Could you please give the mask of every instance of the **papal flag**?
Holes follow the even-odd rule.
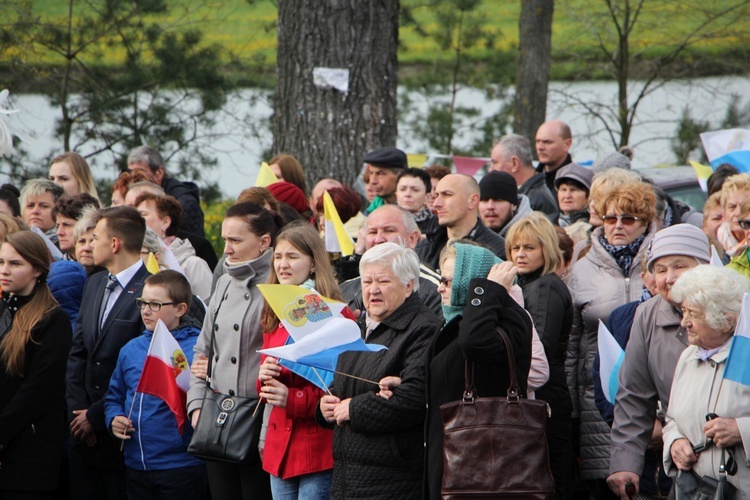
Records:
[[[726,363],[723,378],[729,380],[745,385],[750,385],[750,348],[750,294],[745,293],[743,297],[741,313],[737,323],[730,350]]]
[[[619,371],[625,356],[625,352],[601,320],[599,320],[598,341],[598,351],[600,359],[600,376],[601,386],[606,399],[614,405],[615,398],[619,385]]]
[[[701,133],[700,136],[706,155],[711,165],[714,170],[724,163],[730,164],[737,168],[741,173],[750,173],[750,130],[746,129],[728,129]]]
[[[186,393],[189,388],[190,374],[188,361],[179,344],[162,321],[159,319],[153,333],[151,341],[138,386],[136,391],[161,398],[174,414],[177,421],[178,429],[181,435],[187,418],[186,405]]]
[[[279,180],[266,162],[262,162],[255,184],[256,187],[266,187],[277,182]]]
[[[708,192],[708,184],[707,186],[708,179],[713,172],[711,166],[704,165],[692,160],[688,161],[695,171],[697,179],[701,188],[703,192]]]
[[[329,252],[339,252],[344,256],[350,256],[354,251],[354,243],[352,239],[346,231],[340,217],[330,196],[327,191],[324,194],[325,241],[326,249]]]

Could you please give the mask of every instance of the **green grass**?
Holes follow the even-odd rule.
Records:
[[[158,17],[159,21],[199,27],[203,30],[206,43],[217,43],[227,48],[240,63],[230,69],[241,79],[243,69],[260,67],[272,74],[275,62],[276,30],[276,6],[269,0],[256,0],[251,4],[244,0],[209,0],[197,9],[197,0],[168,0],[170,10],[167,16]],[[590,72],[592,78],[606,78],[608,72],[591,64],[603,60],[596,46],[597,38],[590,30],[607,22],[602,0],[568,0],[556,2],[553,29],[553,77],[562,79],[577,76],[583,71]],[[643,59],[652,60],[668,54],[673,44],[680,39],[680,35],[696,26],[695,10],[675,7],[676,2],[651,0],[632,36],[631,53],[642,53]],[[492,36],[491,45],[474,47],[465,54],[478,63],[497,64],[492,58],[503,53],[501,73],[512,72],[518,41],[518,21],[521,0],[484,0],[478,8],[486,22],[484,29]],[[720,35],[693,45],[683,60],[687,64],[699,58],[712,59],[728,57],[747,64],[750,35],[747,21],[736,23],[736,32],[730,27],[721,30]],[[409,67],[428,68],[437,62],[450,60],[451,54],[440,51],[434,41],[424,39],[412,27],[406,26],[400,30],[399,60],[403,73],[409,74]],[[45,20],[63,20],[67,14],[67,2],[63,0],[35,0],[33,10]],[[414,9],[415,18],[430,32],[439,28],[433,11],[423,7]],[[40,64],[61,64],[52,53],[41,56]],[[726,1],[704,2],[707,8],[716,10],[725,7]],[[712,71],[722,71],[714,64],[708,64]],[[110,63],[117,64],[118,58],[109,58]],[[401,0],[405,4],[418,1]],[[746,10],[744,20],[750,12]],[[259,81],[250,79],[251,84]]]

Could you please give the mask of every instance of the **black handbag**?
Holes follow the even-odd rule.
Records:
[[[496,328],[505,343],[510,373],[510,386],[507,391],[507,398],[497,397],[477,398],[473,380],[473,363],[465,362],[465,390],[463,399],[441,405],[444,434],[443,445],[443,472],[441,492],[443,500],[463,498],[500,498],[538,500],[553,498],[555,487],[549,464],[546,430],[549,408],[546,402],[519,397],[514,354],[509,338],[503,330]]]
[[[673,488],[668,499],[672,500],[731,500],[735,498],[736,488],[727,481],[727,474],[725,464],[725,450],[722,448],[719,470],[719,479],[707,476],[700,477],[692,471],[679,471],[673,484]]]
[[[210,387],[211,373],[215,335],[212,331],[209,351],[207,373],[207,384],[198,421],[187,451],[197,457],[207,461],[227,463],[239,463],[253,460],[253,452],[258,446],[263,417],[263,405],[258,398],[241,397],[224,394],[214,391]]]

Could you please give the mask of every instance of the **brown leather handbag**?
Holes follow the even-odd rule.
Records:
[[[554,480],[550,469],[546,433],[549,406],[544,401],[528,400],[519,396],[514,353],[508,336],[502,329],[496,328],[505,343],[510,373],[510,383],[506,397],[477,398],[474,386],[474,364],[467,361],[465,366],[465,390],[462,400],[444,404],[440,407],[444,429],[442,499],[478,498],[547,499],[554,495]]]

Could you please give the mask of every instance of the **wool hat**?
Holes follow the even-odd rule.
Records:
[[[578,184],[580,184],[589,193],[594,174],[593,169],[586,168],[576,163],[571,163],[558,170],[555,181],[555,187],[559,189],[559,186],[565,181],[573,181]]]
[[[408,167],[407,155],[401,150],[394,147],[386,147],[373,150],[366,153],[363,159],[364,163],[377,167],[393,168],[404,169]]]
[[[690,224],[684,223],[680,223],[661,230],[656,233],[652,242],[648,257],[647,267],[649,272],[653,272],[653,267],[656,260],[662,257],[676,255],[693,257],[704,263],[710,262],[710,246],[708,238],[702,230]]]
[[[308,210],[308,203],[304,193],[298,186],[288,182],[283,181],[274,183],[266,187],[266,188],[278,201],[286,203],[299,213],[301,214]]]
[[[600,158],[595,161],[592,167],[592,171],[595,173],[603,172],[611,168],[631,169],[631,160],[626,156],[618,152],[616,152]]]
[[[518,205],[518,189],[515,179],[509,173],[500,171],[492,171],[484,176],[479,183],[480,191],[480,200],[486,200],[491,199],[507,201],[514,205]]]

